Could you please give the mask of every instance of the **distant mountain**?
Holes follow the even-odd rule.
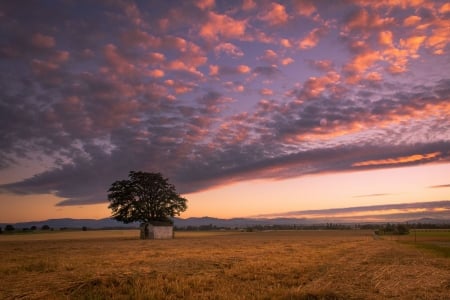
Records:
[[[185,228],[191,226],[195,227],[213,225],[211,226],[230,228],[243,228],[253,226],[290,225],[304,225],[325,224],[331,221],[323,219],[289,218],[241,218],[223,219],[207,217],[194,217],[185,219],[179,218],[174,218],[174,226]],[[28,222],[24,222],[13,224],[16,229],[31,228],[33,225],[40,229],[44,224],[56,229],[65,228],[73,229],[85,227],[92,229],[125,228],[138,228],[140,223],[125,224],[110,218],[106,218],[97,220],[93,219],[75,219],[66,218],[62,219],[51,219],[43,221]],[[419,219],[406,221],[409,223],[436,224],[450,224],[450,220],[437,219],[431,218],[423,218]],[[339,222],[334,220],[333,223],[350,224],[369,224],[374,222]],[[0,223],[0,227],[4,228],[8,224],[4,223]],[[387,223],[385,222],[376,222],[379,223]]]

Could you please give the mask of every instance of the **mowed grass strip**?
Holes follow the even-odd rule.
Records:
[[[386,298],[409,299],[450,299],[450,259],[391,240],[374,240],[371,231],[277,231],[244,233],[240,232],[177,232],[175,240],[139,241],[137,231],[126,230],[113,232],[103,231],[53,234],[51,239],[28,240],[23,236],[5,239],[0,236],[1,278],[0,295],[2,299],[375,299]],[[91,234],[89,238],[81,234]]]

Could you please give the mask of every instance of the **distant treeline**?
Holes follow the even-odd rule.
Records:
[[[175,226],[173,230],[180,231],[205,231],[228,230],[243,230],[251,232],[252,231],[277,230],[353,230],[357,229],[366,230],[372,230],[377,231],[378,234],[407,234],[410,229],[450,229],[450,223],[444,224],[403,223],[395,224],[388,223],[382,224],[349,224],[327,223],[325,224],[312,224],[304,225],[300,224],[284,225],[254,225],[231,227],[217,226],[213,224],[194,226],[183,226],[185,227]]]

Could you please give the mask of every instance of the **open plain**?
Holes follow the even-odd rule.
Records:
[[[450,299],[450,260],[448,256],[450,231],[429,233],[421,232],[400,238],[391,236],[375,237],[371,231],[358,230],[238,232],[234,231],[212,232],[176,232],[175,240],[138,240],[139,234],[137,230],[55,232],[15,235],[0,235],[0,299],[387,299]]]

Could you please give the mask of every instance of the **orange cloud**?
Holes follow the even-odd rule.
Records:
[[[310,49],[316,47],[319,42],[320,38],[324,36],[328,31],[326,28],[322,27],[320,28],[316,28],[309,32],[307,36],[299,42],[299,48],[302,49]]]
[[[316,97],[320,95],[327,88],[339,82],[340,78],[340,77],[339,73],[333,71],[329,71],[325,76],[321,77],[311,77],[304,83],[303,87],[302,96],[304,96],[308,98],[311,97]]]
[[[449,13],[450,11],[450,3],[446,3],[442,5],[439,10],[439,13],[444,14]]]
[[[440,152],[432,152],[434,153],[422,154],[418,154],[402,157],[385,159],[375,160],[365,161],[352,164],[353,167],[370,166],[389,165],[398,164],[402,164],[420,161],[425,160],[427,160],[438,157],[442,153]]]
[[[407,27],[415,25],[419,22],[421,21],[421,17],[414,15],[408,17],[404,20],[403,25]]]
[[[348,83],[353,84],[357,82],[361,79],[362,74],[368,69],[374,65],[378,60],[382,60],[382,58],[379,51],[369,50],[371,49],[365,49],[363,52],[357,55],[353,58],[351,62],[350,62],[344,66],[344,71],[348,72],[347,81]]]
[[[348,20],[344,27],[344,31],[349,32],[349,31],[358,30],[368,31],[372,29],[379,28],[394,23],[394,18],[383,18],[375,13],[368,14],[370,13],[367,10],[361,9]]]
[[[383,79],[380,73],[376,72],[370,72],[370,74],[369,72],[365,78],[366,80],[373,81],[381,81]]]
[[[250,72],[251,68],[249,66],[245,65],[240,65],[237,67],[237,71],[242,74],[244,74]]]
[[[436,28],[433,29],[431,34],[428,38],[426,42],[426,46],[434,49],[434,54],[440,55],[444,53],[444,50],[450,40],[450,20],[446,19],[448,20],[444,20],[436,22],[435,23]]]
[[[44,35],[40,33],[39,33],[32,35],[32,39],[31,41],[33,46],[37,47],[38,48],[53,48],[55,45],[55,39],[51,36]]]
[[[391,31],[381,31],[379,34],[378,41],[380,45],[387,46],[392,46],[393,44],[393,35]]]
[[[163,70],[157,69],[153,70],[150,70],[148,73],[149,76],[155,78],[159,78],[164,77],[165,74]]]
[[[220,34],[221,36],[228,38],[239,38],[244,36],[246,28],[246,20],[240,21],[236,20],[226,15],[217,14],[213,12],[208,12],[208,21],[201,26],[199,34],[205,39],[210,40],[216,40]]]
[[[260,15],[260,19],[265,21],[269,23],[269,24],[273,26],[280,25],[286,23],[289,17],[284,6],[280,4],[276,3],[271,3],[269,10],[267,10],[264,14]]]

